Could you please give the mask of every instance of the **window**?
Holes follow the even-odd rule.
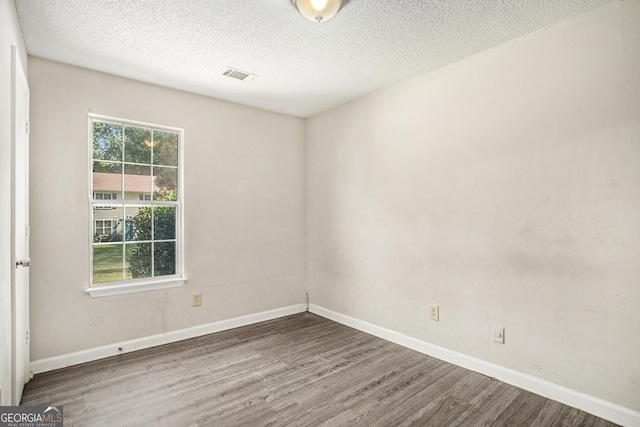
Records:
[[[183,131],[179,129],[90,115],[89,119],[91,154],[90,166],[91,170],[90,206],[93,229],[91,244],[91,281],[88,291],[92,296],[98,296],[180,285],[184,282],[182,268],[182,191],[181,148]]]
[[[117,194],[115,193],[93,193],[93,199],[96,200],[117,200]],[[116,209],[110,206],[98,205],[94,205],[94,209],[99,210],[107,210]]]
[[[96,200],[117,200],[117,193],[93,193],[93,199]]]
[[[94,234],[97,236],[109,236],[113,234],[117,225],[117,221],[111,220],[95,220]]]

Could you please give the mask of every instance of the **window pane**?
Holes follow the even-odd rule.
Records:
[[[125,164],[124,187],[125,200],[139,200],[139,194],[151,194],[151,167],[147,166],[133,165]]]
[[[151,147],[152,145],[151,130],[137,127],[125,126],[125,151],[124,158],[125,162],[149,164],[151,163]]]
[[[94,199],[99,200],[103,200],[111,198],[113,194],[116,194],[116,201],[119,197],[117,195],[121,194],[122,184],[122,163],[94,162],[93,165],[93,172],[92,176]]]
[[[98,122],[93,122],[93,158],[97,160],[109,160],[118,162],[122,161],[122,125]]]
[[[151,207],[127,207],[123,228],[126,241],[140,241],[144,240],[148,241],[151,240]]]
[[[93,209],[94,225],[94,229],[93,242],[96,243],[118,242],[122,241],[122,231],[118,220],[122,217],[122,207],[106,207],[98,205],[95,205]]]
[[[176,238],[176,209],[172,207],[154,207],[154,240],[171,240]]]
[[[154,177],[154,200],[173,201],[177,201],[177,169],[173,168],[157,167],[153,167]]]
[[[172,166],[178,166],[178,134],[176,133],[160,131],[153,131],[153,165]]]
[[[154,276],[163,276],[176,274],[175,263],[176,259],[175,254],[175,242],[164,242],[160,243],[155,243],[154,254]]]
[[[118,162],[94,161],[93,166],[93,170],[95,174],[95,172],[110,173],[114,173],[119,174],[122,170],[122,163]]]
[[[126,244],[124,245],[125,249],[125,265],[124,272],[125,280],[129,280],[133,279],[132,274],[130,267],[130,262],[133,251],[137,248],[137,245],[133,244]]]
[[[93,245],[93,283],[100,283],[123,280],[123,248],[121,244],[112,244],[108,245]]]
[[[127,270],[127,277],[135,279],[152,277],[151,270],[151,243],[137,243],[135,244],[127,244],[126,256]]]

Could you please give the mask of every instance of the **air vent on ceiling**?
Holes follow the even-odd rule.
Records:
[[[222,75],[239,80],[244,81],[250,81],[256,78],[257,75],[236,69],[229,67],[222,71]]]

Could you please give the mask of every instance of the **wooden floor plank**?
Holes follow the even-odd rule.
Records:
[[[236,329],[37,375],[25,388],[22,405],[64,405],[65,426],[180,426],[193,427],[216,426],[474,426],[581,426],[612,427],[612,423],[484,376],[427,356],[309,313],[303,313]]]

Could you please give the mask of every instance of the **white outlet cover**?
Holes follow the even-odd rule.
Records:
[[[501,344],[504,344],[505,340],[505,336],[504,327],[495,327],[494,330],[494,341]]]
[[[429,310],[429,316],[431,320],[439,321],[439,306],[437,305],[430,305]]]
[[[196,294],[194,294],[192,300],[192,306],[194,307],[198,307],[202,305],[202,294],[200,293]]]

